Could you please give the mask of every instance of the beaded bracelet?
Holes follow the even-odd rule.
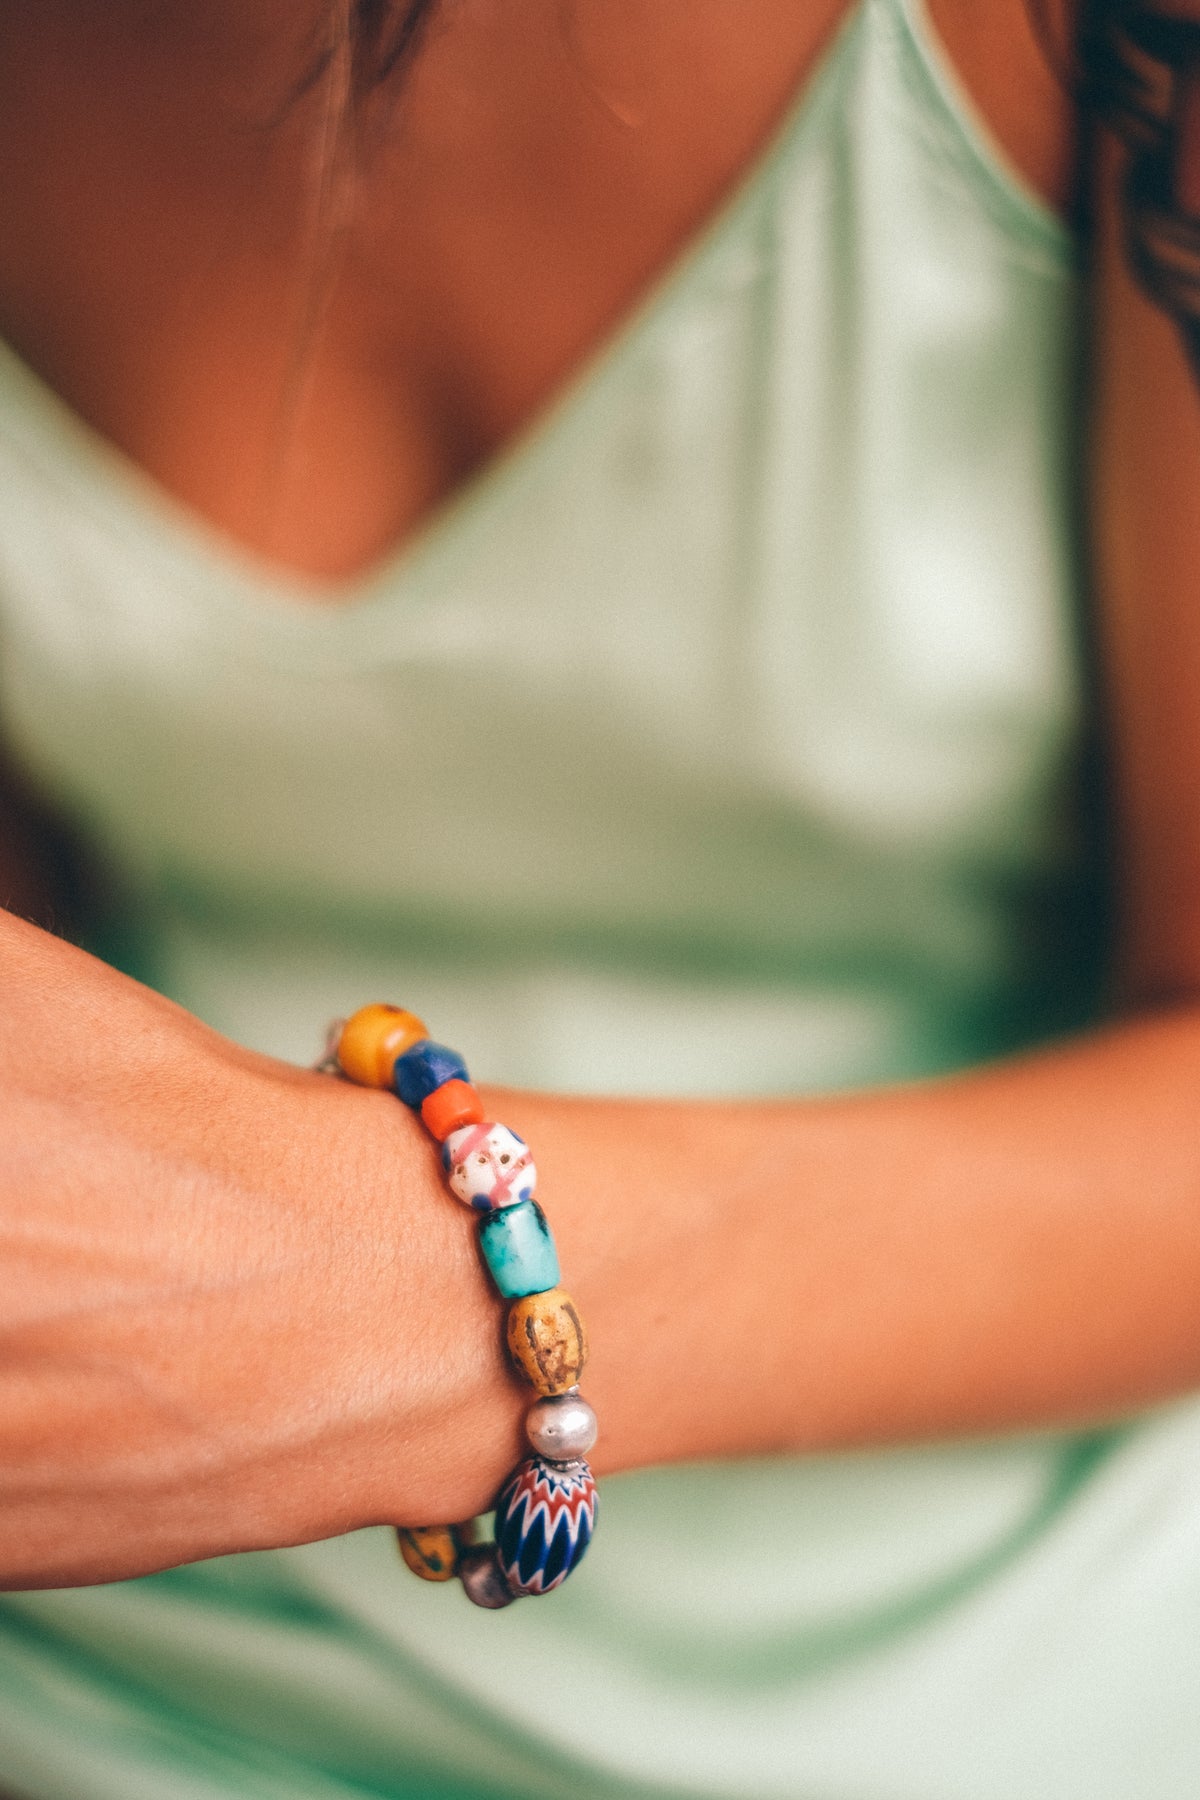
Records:
[[[482,1257],[498,1291],[510,1303],[506,1335],[511,1365],[539,1394],[526,1415],[526,1432],[534,1454],[517,1464],[502,1486],[495,1502],[494,1542],[475,1543],[472,1523],[397,1528],[401,1553],[408,1568],[423,1579],[442,1583],[457,1575],[472,1603],[494,1611],[521,1596],[545,1594],[560,1586],[583,1557],[594,1531],[597,1506],[596,1485],[585,1457],[597,1438],[596,1416],[577,1386],[587,1355],[586,1334],[573,1300],[561,1287],[557,1253],[546,1218],[535,1200],[536,1169],[525,1141],[503,1125],[486,1119],[464,1062],[455,1052],[431,1040],[424,1021],[402,1008],[372,1003],[332,1028],[322,1068],[338,1071],[360,1085],[393,1089],[441,1145],[441,1159],[452,1193],[480,1214],[478,1236]]]

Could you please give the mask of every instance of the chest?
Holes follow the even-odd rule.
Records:
[[[533,419],[677,256],[760,152],[837,29],[846,0],[757,0],[741,9],[719,0],[648,6],[633,0],[522,8],[481,0],[436,9],[417,58],[371,101],[351,159],[337,133],[337,84],[304,82],[313,44],[265,19],[265,0],[242,9],[242,38],[204,34],[204,15],[150,28],[127,0],[106,8],[29,9],[0,0],[5,42],[0,98],[0,330],[87,421],[176,498],[258,555],[317,577],[343,578],[380,560]],[[1007,69],[1000,129],[1043,180],[1060,123],[1028,68],[1019,0],[992,0],[987,61]],[[959,0],[939,0],[954,24]]]
[[[88,421],[187,505],[263,555],[317,575],[344,576],[374,561],[523,427],[692,235],[776,125],[835,26],[844,0],[803,7],[756,0],[752,21],[736,21],[727,5],[503,8],[476,0],[437,14],[414,62],[371,97],[352,141],[333,79],[295,93],[300,51],[239,80],[198,56],[172,63],[170,42],[149,46],[140,60],[120,37],[95,37],[90,68],[29,20],[13,29],[13,63],[0,78],[0,157],[23,174],[0,199],[0,328]]]

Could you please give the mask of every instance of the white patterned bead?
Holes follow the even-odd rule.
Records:
[[[522,1139],[505,1126],[491,1121],[463,1127],[449,1134],[442,1148],[442,1158],[451,1189],[456,1196],[477,1210],[491,1211],[532,1198],[536,1184],[536,1168],[528,1147]]]

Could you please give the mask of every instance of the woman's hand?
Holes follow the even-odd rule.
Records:
[[[43,1586],[105,1581],[216,1553],[306,1541],[373,1522],[461,1518],[483,1508],[518,1450],[521,1397],[502,1366],[499,1321],[459,1207],[447,1204],[436,1156],[422,1130],[397,1101],[242,1052],[173,1005],[79,951],[3,913],[0,924],[4,1000],[0,1031],[0,1587]]]

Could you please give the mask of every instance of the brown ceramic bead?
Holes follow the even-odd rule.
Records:
[[[457,1573],[460,1554],[460,1543],[457,1531],[452,1526],[434,1525],[424,1527],[398,1528],[397,1534],[401,1556],[409,1569],[422,1579],[434,1582],[448,1582]]]
[[[402,1008],[375,1002],[356,1011],[343,1026],[337,1048],[337,1060],[344,1074],[351,1080],[361,1085],[382,1088],[391,1087],[395,1060],[414,1044],[428,1037],[428,1028],[416,1015]]]
[[[561,1288],[553,1288],[547,1291],[515,1300],[509,1311],[507,1327],[508,1349],[515,1368],[542,1395],[562,1394],[578,1383],[587,1358],[587,1340],[585,1330],[572,1298]]]

